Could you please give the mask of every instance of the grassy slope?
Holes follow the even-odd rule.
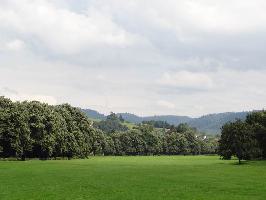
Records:
[[[126,126],[130,129],[131,129],[136,126],[134,123],[126,122],[121,123]]]
[[[56,161],[28,161],[24,162],[10,161],[0,161],[0,200],[6,199],[10,200],[17,199],[65,199],[73,200],[76,199],[123,200],[134,199],[138,200],[145,199],[157,200],[158,199],[189,199],[187,200],[200,199],[204,200],[211,199],[222,199],[231,200],[235,199],[244,200],[254,200],[259,199],[264,200],[266,196],[266,162],[249,162],[248,164],[236,165],[236,161],[223,161],[214,156],[155,156],[153,157],[94,157],[86,160]]]
[[[98,119],[88,117],[88,119],[92,121],[99,122],[102,120]]]

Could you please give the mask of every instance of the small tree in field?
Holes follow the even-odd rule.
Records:
[[[226,123],[222,128],[221,138],[219,142],[219,154],[225,159],[230,159],[232,155],[238,158],[239,164],[241,164],[241,160],[250,160],[252,157],[256,148],[256,144],[254,134],[251,127],[246,123],[239,120],[235,122]]]

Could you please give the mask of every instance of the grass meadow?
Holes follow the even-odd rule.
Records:
[[[140,156],[132,157],[92,157],[88,159],[80,160],[54,160],[46,161],[32,160],[23,162],[19,161],[0,161],[0,200],[24,200],[37,199],[48,200],[52,199],[61,200],[80,200],[84,199],[93,200],[178,200],[190,200],[199,199],[206,200],[210,199],[225,200],[266,200],[266,161],[251,161],[238,166],[236,160],[227,161],[221,160],[216,156]]]

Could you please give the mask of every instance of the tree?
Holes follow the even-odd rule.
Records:
[[[258,143],[260,149],[261,149],[262,156],[265,160],[266,156],[266,111],[262,110],[264,111],[250,113],[247,117],[246,119],[246,123],[248,123],[253,129],[255,133],[256,139]]]
[[[105,135],[104,136],[104,140],[103,151],[104,155],[116,155],[116,150],[115,143],[111,136]]]
[[[182,123],[180,124],[175,128],[176,132],[183,133],[192,129],[193,128],[189,127],[190,126],[186,123]]]
[[[16,111],[12,112],[12,115],[11,115],[13,122],[10,130],[13,134],[11,144],[14,149],[16,153],[16,157],[24,161],[25,161],[28,151],[29,153],[32,149],[34,140],[31,138],[30,133],[31,135],[30,130],[28,122],[29,116],[27,110],[24,106],[19,106],[17,102],[15,107]]]
[[[151,125],[145,124],[141,124],[134,129],[136,129],[140,131],[140,134],[142,138],[145,143],[144,150],[144,155],[153,155],[158,154],[161,152],[162,148],[162,143],[161,143],[159,135],[157,135],[154,131],[154,127]]]
[[[93,145],[96,137],[95,129],[91,126],[91,122],[80,109],[65,104],[58,106],[53,106],[35,101],[29,102],[16,102],[14,103],[8,99],[1,97],[0,100],[0,143],[2,156],[7,157],[15,156],[24,160],[26,156],[33,157],[38,157],[41,159],[48,159],[52,157],[56,158],[58,156],[68,157],[69,159],[75,156],[83,158],[91,154]],[[103,139],[99,141],[103,144]]]
[[[214,137],[210,138],[198,138],[198,140],[197,140],[199,144],[200,148],[200,154],[215,154],[217,153],[218,143],[218,139]]]
[[[237,122],[230,122],[225,124],[222,128],[221,138],[219,142],[219,154],[225,159],[230,159],[232,155],[233,156],[235,156],[239,159],[239,164],[241,164],[241,160],[249,160],[253,157],[255,149],[256,149],[256,143],[255,139],[254,134],[251,127],[246,123],[239,120],[235,121]]]
[[[115,132],[115,133],[110,134],[111,139],[112,138],[114,145],[115,151],[115,155],[125,155],[125,151],[124,151],[121,139],[121,135],[124,133]]]
[[[0,145],[2,150],[1,155],[2,153],[2,157],[7,157],[14,156],[15,153],[14,152],[11,146],[10,131],[10,127],[13,126],[11,119],[11,114],[14,110],[14,105],[11,100],[0,96]]]
[[[147,124],[152,126],[156,128],[163,128],[170,129],[171,127],[171,125],[165,121],[159,121],[152,120],[148,121],[142,121],[142,124]]]
[[[123,122],[125,121],[120,113],[119,118],[120,122],[124,123]]]
[[[189,153],[188,142],[184,134],[176,132],[177,131],[171,131],[166,134],[164,138],[165,139],[164,144],[164,151],[166,154],[175,155],[181,154],[185,155]]]
[[[124,153],[128,155],[142,155],[144,154],[145,146],[145,142],[141,136],[141,132],[139,130],[135,129],[124,132],[120,136],[121,145]]]
[[[92,151],[93,155],[103,155],[104,153],[106,142],[105,139],[106,139],[105,136],[101,130],[95,130],[94,133],[93,138]]]
[[[2,99],[0,114],[1,115],[0,126],[0,131],[1,145],[3,149],[4,156],[13,156],[19,158],[17,159],[25,160],[27,152],[28,152],[32,149],[32,145],[33,141],[30,136],[30,130],[27,122],[28,120],[28,113],[24,106],[22,106],[18,103],[13,103],[7,100],[7,101]],[[3,101],[6,101],[4,106]]]
[[[99,129],[108,134],[110,134],[116,132],[122,131],[126,131],[129,129],[126,126],[121,123],[121,119],[119,119],[115,113],[112,113],[108,116],[107,116],[106,120],[101,121],[97,123],[98,122],[94,123],[94,127]]]
[[[187,130],[183,133],[187,141],[188,145],[188,153],[191,154],[195,155],[199,154],[201,151],[200,147],[200,143],[198,139],[196,138],[195,134],[196,134],[194,130],[192,129],[188,129],[190,130]]]
[[[55,123],[56,119],[54,114],[53,107],[48,105],[49,104],[43,104],[39,102],[35,101],[31,102],[24,102],[25,105],[30,114],[29,115],[29,121],[28,121],[31,133],[31,137],[32,137],[34,141],[33,152],[32,152],[34,157],[37,156],[42,159],[46,159],[51,157],[54,151],[55,145],[55,136],[56,132]]]
[[[74,156],[81,157],[86,157],[91,154],[93,150],[94,138],[93,138],[96,134],[95,129],[91,126],[91,122],[87,117],[80,109],[73,107],[68,104],[63,104],[58,107],[59,111],[63,115],[65,120],[66,120],[68,133],[67,142],[67,156],[69,159]]]

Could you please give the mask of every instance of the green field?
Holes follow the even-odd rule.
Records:
[[[94,157],[84,160],[75,160],[41,161],[35,160],[23,162],[15,161],[0,161],[0,200],[45,199],[67,199],[72,200],[76,199],[123,200],[134,199],[138,200],[147,199],[153,200],[162,199],[184,200],[203,199],[223,199],[230,200],[234,199],[245,200],[266,200],[266,161],[249,162],[242,165],[237,165],[237,160],[229,161],[220,160],[215,156],[151,156],[149,157]]]

